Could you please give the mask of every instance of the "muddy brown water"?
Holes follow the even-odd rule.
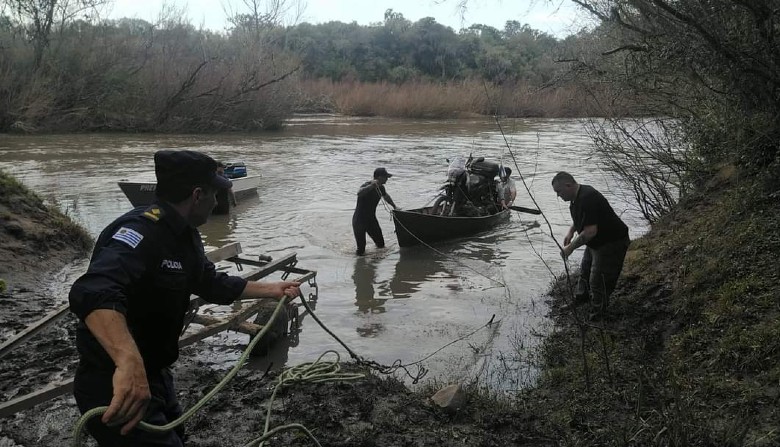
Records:
[[[563,272],[563,264],[542,217],[515,213],[508,222],[487,233],[434,246],[399,249],[388,209],[380,204],[377,211],[388,245],[378,251],[370,241],[366,257],[356,257],[350,222],[358,185],[370,178],[374,167],[385,166],[393,175],[386,188],[401,208],[417,208],[431,201],[445,178],[448,158],[471,153],[510,165],[519,190],[516,205],[534,207],[517,173],[521,173],[552,226],[556,238],[561,238],[570,224],[567,204],[555,198],[549,181],[557,170],[570,170],[580,181],[602,190],[630,226],[632,238],[646,231],[642,220],[618,185],[599,168],[581,123],[573,120],[515,120],[501,123],[517,162],[516,167],[493,120],[420,121],[316,115],[297,117],[282,131],[268,134],[164,135],[99,134],[95,135],[0,136],[0,166],[96,235],[114,218],[132,207],[115,182],[121,179],[153,179],[152,153],[160,149],[189,149],[203,151],[220,160],[246,162],[250,175],[261,174],[257,196],[242,203],[228,216],[216,216],[201,228],[206,249],[240,241],[245,253],[277,256],[296,251],[300,267],[316,270],[319,289],[316,312],[320,319],[358,354],[383,364],[422,362],[430,379],[445,381],[477,379],[496,390],[513,390],[533,383],[534,371],[521,359],[549,329],[544,293],[555,274]],[[297,338],[278,345],[267,358],[254,360],[248,367],[265,368],[270,361],[277,368],[315,360],[324,350],[335,349],[347,356],[343,349],[306,315]],[[198,362],[220,370],[232,366],[248,339],[243,334],[221,333],[200,344]],[[57,283],[48,285],[61,303],[65,301],[69,285],[86,267],[85,261],[68,266]],[[494,315],[496,323],[479,331]]]

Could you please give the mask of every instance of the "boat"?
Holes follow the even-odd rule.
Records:
[[[400,247],[409,247],[423,243],[427,244],[455,238],[473,235],[480,232],[488,230],[509,218],[511,211],[506,209],[493,214],[473,217],[441,215],[434,212],[433,206],[408,210],[393,209],[393,220],[398,241]]]
[[[131,181],[123,180],[118,182],[120,188],[134,207],[148,205],[154,202],[155,198],[156,182],[150,181]],[[233,186],[232,188],[235,199],[237,202],[257,194],[257,185],[261,176],[248,176],[231,179]]]

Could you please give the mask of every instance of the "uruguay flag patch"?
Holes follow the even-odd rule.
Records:
[[[125,243],[131,247],[135,249],[142,240],[144,236],[137,232],[129,228],[121,227],[111,238]]]

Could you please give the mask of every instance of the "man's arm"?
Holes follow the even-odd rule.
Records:
[[[394,209],[397,208],[397,207],[390,196],[390,195],[385,192],[383,196],[384,200],[388,202]]]
[[[116,367],[113,377],[113,396],[108,409],[102,417],[102,422],[110,426],[124,424],[121,429],[121,434],[125,435],[138,424],[145,414],[151,395],[142,357],[128,329],[125,317],[122,313],[108,309],[96,309],[88,314],[84,321],[90,331],[96,338],[112,359]]]
[[[574,236],[576,230],[575,229],[574,225],[571,225],[567,233],[564,238],[563,243],[564,247],[570,244],[572,239]]]
[[[294,298],[300,295],[299,284],[301,283],[289,281],[267,282],[248,281],[239,298],[270,298],[281,299],[286,296],[287,297]]]
[[[595,237],[598,232],[598,228],[596,224],[590,225],[584,227],[582,232],[572,241],[563,248],[562,254],[565,259],[569,257],[573,252],[576,249],[585,244],[589,241]]]

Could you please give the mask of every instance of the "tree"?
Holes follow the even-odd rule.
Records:
[[[573,51],[569,61],[578,78],[592,86],[609,84],[612,90],[621,94],[615,101],[633,101],[644,114],[665,117],[675,123],[661,129],[675,129],[678,137],[662,139],[677,142],[675,165],[679,162],[688,163],[681,173],[680,185],[694,185],[702,169],[711,169],[720,162],[732,161],[757,170],[777,159],[780,135],[780,53],[778,49],[780,10],[777,0],[718,0],[696,1],[644,0],[571,0],[600,21],[600,25],[592,32],[594,45]],[[669,152],[660,148],[653,162],[662,161],[660,155]],[[684,186],[679,192],[684,195],[687,191]],[[633,144],[629,138],[623,144]]]
[[[44,53],[50,43],[50,36],[54,26],[63,27],[79,15],[83,14],[89,17],[89,12],[106,3],[106,0],[3,0],[9,4],[12,13],[20,26],[26,30],[27,36],[34,46],[34,64],[36,68],[40,67]]]

